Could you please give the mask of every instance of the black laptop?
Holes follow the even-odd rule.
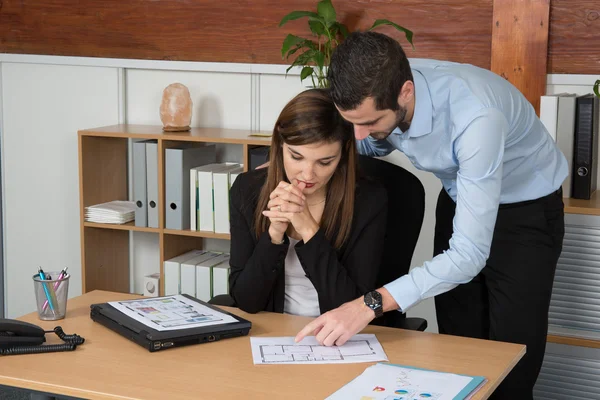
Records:
[[[191,296],[185,294],[181,295],[148,298],[97,304],[92,304],[90,315],[92,320],[101,324],[138,344],[152,352],[174,347],[216,341],[222,339],[248,335],[251,326],[251,322]]]

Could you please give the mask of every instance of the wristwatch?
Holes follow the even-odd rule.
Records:
[[[376,318],[383,316],[383,311],[382,296],[378,291],[374,290],[369,292],[364,295],[364,304],[373,310]]]

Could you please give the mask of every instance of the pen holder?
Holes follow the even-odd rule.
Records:
[[[41,320],[57,320],[65,318],[67,305],[68,290],[70,275],[69,273],[59,278],[61,271],[52,271],[45,273],[46,280],[42,280],[39,274],[33,275],[34,286],[38,315]]]

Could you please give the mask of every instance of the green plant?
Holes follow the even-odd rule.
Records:
[[[334,49],[349,33],[348,28],[337,20],[336,12],[330,0],[320,0],[317,5],[317,12],[305,11],[293,11],[283,17],[279,24],[279,28],[289,21],[307,17],[310,31],[316,37],[315,41],[290,34],[284,40],[281,50],[282,58],[287,59],[301,50],[285,73],[295,66],[302,66],[300,77],[302,81],[310,76],[314,87],[328,87],[329,83],[326,76],[326,67],[329,66],[331,55]],[[404,33],[408,42],[414,47],[412,39],[413,32],[397,24],[386,19],[377,19],[369,30],[385,25],[389,25]]]
[[[600,78],[598,81],[597,79],[593,87],[593,90],[596,96],[600,98]]]

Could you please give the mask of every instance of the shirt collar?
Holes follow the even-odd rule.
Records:
[[[432,132],[433,106],[427,83],[422,74],[418,70],[413,70],[412,69],[415,89],[415,108],[413,118],[409,129],[406,131],[407,137],[418,137],[423,136]],[[398,134],[403,133],[398,127],[392,132]]]

